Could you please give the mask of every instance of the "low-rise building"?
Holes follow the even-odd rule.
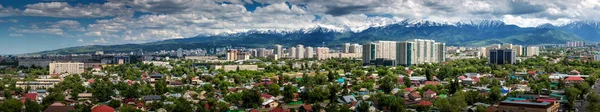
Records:
[[[555,101],[545,100],[540,102],[538,101],[519,100],[510,98],[504,101],[501,101],[498,107],[498,111],[501,112],[558,112],[560,105],[559,103]]]
[[[83,73],[85,68],[84,63],[72,63],[68,62],[64,63],[60,63],[54,62],[49,64],[49,73],[52,74],[59,74],[66,73],[75,74],[79,74]]]
[[[215,69],[223,69],[225,71],[243,70],[259,70],[258,66],[256,65],[215,65]]]

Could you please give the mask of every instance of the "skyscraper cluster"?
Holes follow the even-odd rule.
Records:
[[[412,40],[399,42],[395,41],[382,41],[370,42],[363,44],[362,56],[364,64],[373,64],[396,65],[409,65],[429,63],[434,63],[445,62],[446,52],[446,47],[445,43],[435,42],[434,40],[418,39]]]
[[[585,42],[583,41],[570,41],[566,43],[566,46],[569,47],[581,47],[585,46]]]

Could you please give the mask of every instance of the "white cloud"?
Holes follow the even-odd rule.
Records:
[[[10,32],[9,36],[14,37],[22,37],[23,35],[24,34],[11,33]]]
[[[21,25],[17,26],[9,27],[9,31],[12,31],[20,33],[28,33],[47,34],[51,34],[63,36],[72,36],[66,33],[69,32],[81,32],[85,31],[85,28],[81,26],[79,22],[71,20],[59,20],[61,21],[51,22],[38,23],[34,23],[27,25]]]
[[[345,30],[360,31],[370,27],[388,25],[407,19],[419,19],[440,22],[457,22],[465,20],[501,20],[508,24],[513,24],[524,27],[531,27],[547,23],[558,25],[579,20],[597,20],[600,16],[600,1],[594,0],[562,1],[538,1],[516,0],[500,1],[494,0],[346,0],[208,0],[111,0],[101,4],[72,5],[65,2],[45,2],[26,5],[24,11],[0,6],[0,16],[8,14],[30,16],[45,16],[63,18],[94,18],[107,17],[107,19],[99,19],[91,24],[82,24],[76,21],[67,20],[54,22],[34,27],[13,27],[9,30],[21,33],[44,33],[62,35],[72,32],[83,32],[82,36],[96,37],[95,43],[136,43],[178,38],[183,38],[206,34],[233,33],[254,30],[295,30],[311,28],[319,26],[337,30]],[[270,5],[257,7],[254,11],[247,11],[244,5],[257,2]],[[136,12],[151,13],[140,16],[131,16]],[[368,16],[368,15],[390,15],[394,17]]]
[[[16,23],[19,21],[15,19],[10,19],[4,20],[0,19],[0,23]]]
[[[93,3],[88,5],[79,5],[73,6],[65,2],[41,2],[43,3],[30,4],[25,6],[26,8],[22,11],[22,15],[31,16],[44,16],[62,18],[79,18],[83,17],[88,18],[102,17],[123,16],[128,16],[132,15],[134,11],[129,8],[126,8],[124,4],[119,4],[111,2],[108,2],[104,4],[97,4]]]

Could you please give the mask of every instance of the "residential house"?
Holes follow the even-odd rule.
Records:
[[[115,112],[115,109],[109,106],[102,104],[98,105],[97,105],[93,107],[92,107],[91,111],[92,110],[91,112]]]
[[[440,84],[440,82],[438,81],[425,81],[424,85],[431,85],[436,86]]]
[[[346,96],[342,96],[338,97],[338,101],[339,103],[343,103],[347,104],[351,103],[355,101],[359,101],[352,95],[348,95]]]
[[[568,86],[572,84],[581,83],[585,82],[584,81],[584,79],[579,76],[568,76],[564,81],[566,82],[564,83],[568,85]]]
[[[437,97],[437,93],[430,89],[429,90],[423,93],[423,98],[428,99],[433,99]]]
[[[89,100],[93,98],[94,98],[92,93],[80,93],[77,95],[79,101],[80,100]]]
[[[281,108],[277,107],[279,108],[275,108],[269,111],[270,112],[290,112],[290,109],[285,109]]]
[[[420,100],[422,101],[418,101],[420,102],[415,105],[422,106],[427,106],[425,107],[433,105],[433,103],[429,101],[425,100]]]
[[[413,101],[417,101],[421,100],[422,97],[421,96],[418,92],[414,91],[410,93],[409,92],[409,96],[408,94],[409,99]]]
[[[148,95],[143,97],[143,101],[145,101],[147,103],[153,103],[151,102],[162,100],[162,97],[159,95]]]
[[[43,111],[44,112],[69,112],[75,110],[74,106],[68,106],[64,104],[59,102],[56,102],[52,104]]]

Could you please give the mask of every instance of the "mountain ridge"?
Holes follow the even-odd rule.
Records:
[[[549,25],[536,27],[529,27],[525,28],[514,25],[506,24],[502,21],[494,20],[470,21],[464,21],[453,23],[442,23],[419,20],[404,20],[394,24],[390,24],[381,26],[372,26],[366,29],[359,31],[355,31],[348,29],[332,29],[321,26],[296,30],[250,30],[245,32],[235,33],[224,33],[212,35],[200,35],[190,38],[174,39],[138,44],[112,45],[102,46],[82,46],[39,52],[40,54],[55,53],[89,53],[100,50],[107,52],[119,52],[136,51],[140,49],[147,51],[170,50],[180,48],[188,49],[213,47],[213,43],[218,46],[263,47],[269,47],[273,44],[280,44],[288,46],[292,46],[298,44],[303,44],[306,46],[321,46],[324,41],[329,46],[340,45],[345,42],[358,43],[381,40],[387,40],[400,41],[419,38],[424,39],[432,39],[438,41],[447,43],[447,45],[472,46],[479,46],[496,43],[511,43],[525,45],[548,44],[561,44],[567,41],[586,40],[586,38],[581,38],[576,34],[568,31],[575,31],[571,29],[561,29]],[[591,26],[586,24],[578,28],[587,28]]]

